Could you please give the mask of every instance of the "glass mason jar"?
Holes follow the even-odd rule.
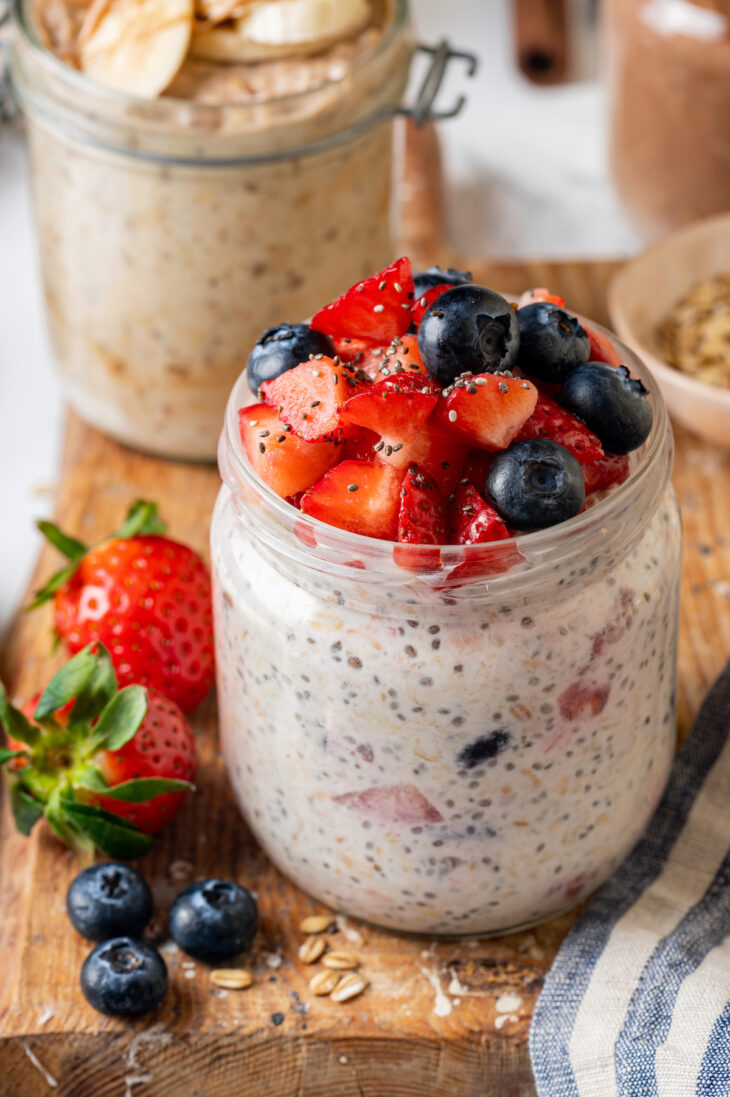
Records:
[[[637,358],[621,345],[622,360],[648,385],[655,413],[652,431],[624,484],[569,523],[497,544],[443,548],[440,570],[406,571],[394,561],[393,544],[332,528],[291,508],[261,483],[248,466],[238,432],[237,410],[251,401],[244,377],[232,391],[219,456],[224,481],[212,519],[212,548],[220,723],[224,755],[239,806],[262,847],[286,876],[328,905],[386,928],[437,935],[499,933],[536,923],[579,902],[611,873],[639,838],[662,795],[675,746],[675,685],[681,531],[677,501],[669,483],[674,445],[659,389]]]
[[[69,401],[86,420],[124,443],[175,458],[214,459],[228,394],[258,336],[269,326],[311,313],[341,289],[383,267],[393,257],[391,214],[393,122],[397,113],[411,113],[400,106],[414,50],[407,0],[393,0],[392,17],[378,43],[341,76],[312,90],[262,102],[218,105],[166,98],[150,101],[127,97],[94,84],[43,46],[32,22],[28,0],[18,0],[10,62],[13,81],[27,118],[36,224],[51,340]],[[446,64],[455,54],[443,43],[439,48],[421,47],[432,55],[431,68],[414,111],[418,121],[453,113],[430,111]]]
[[[610,152],[614,179],[620,198],[639,233],[646,239],[656,238],[687,222],[727,210],[730,203],[730,0],[609,0],[605,6],[610,94]]]

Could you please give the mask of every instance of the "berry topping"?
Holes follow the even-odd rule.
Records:
[[[473,278],[471,272],[466,272],[453,268],[442,270],[436,265],[423,272],[418,272],[413,275],[414,289],[414,295],[416,300],[424,293],[434,288],[442,286],[448,288],[460,285],[473,283]]]
[[[574,517],[582,509],[585,492],[581,465],[568,450],[556,442],[544,440],[533,440],[515,443],[505,451],[495,456],[487,476],[487,491],[496,509],[508,525],[520,530],[532,530],[545,528]]]
[[[485,287],[468,284],[454,287],[441,295],[425,312],[418,329],[418,346],[429,373],[443,385],[451,384],[465,371],[480,373],[511,369],[517,358],[519,347],[519,329],[515,310],[502,296]]]
[[[585,362],[569,372],[560,390],[560,401],[598,436],[606,450],[615,454],[625,454],[637,448],[645,442],[651,430],[653,416],[647,390],[640,380],[631,378],[629,371],[625,366],[613,367],[601,362]]]
[[[584,466],[603,458],[603,449],[598,438],[578,419],[545,394],[540,393],[533,413],[520,430],[515,437],[515,441],[521,441],[540,438],[549,439],[559,443],[571,452]]]
[[[407,551],[403,546],[437,546],[446,542],[445,508],[436,482],[415,465],[410,465],[402,484],[397,535],[399,545],[394,556],[400,566],[430,570],[440,567],[440,552]]]
[[[272,380],[301,363],[309,360],[310,356],[320,354],[330,357],[334,355],[334,346],[330,338],[302,323],[283,324],[267,329],[260,337],[249,357],[247,367],[247,378],[252,392],[257,393],[260,386],[266,381]]]
[[[301,501],[301,508],[304,513],[337,527],[351,532],[388,540],[396,540],[402,473],[386,465],[350,460],[345,460],[334,467],[306,492]]]
[[[355,285],[339,298],[316,313],[311,323],[313,329],[334,337],[353,337],[369,339],[381,344],[391,343],[392,339],[407,332],[411,322],[411,307],[413,299],[413,282],[410,259],[402,258],[377,274]]]
[[[550,302],[563,309],[565,303],[564,298],[550,293],[548,289],[543,287],[526,290],[519,298],[517,306],[518,310],[537,302]]]
[[[425,313],[434,302],[444,293],[453,287],[448,284],[439,284],[421,292],[415,299],[412,310],[414,326],[417,330]]]
[[[179,894],[170,911],[170,933],[180,948],[192,957],[210,963],[231,960],[249,947],[257,929],[258,913],[255,900],[249,891],[233,882],[215,879],[193,883]]]
[[[119,936],[105,941],[97,946],[89,955],[82,966],[80,980],[82,992],[90,1005],[100,1013],[115,1016],[144,1014],[153,1010],[163,1001],[167,990],[168,978],[166,965],[157,950],[144,942],[128,936]]]
[[[532,414],[536,405],[538,393],[534,385],[523,379],[488,373],[460,378],[453,387],[444,390],[444,397],[436,413],[437,422],[447,431],[464,442],[475,444],[489,450],[503,449],[508,445]]]
[[[413,785],[375,786],[362,791],[354,791],[332,797],[334,802],[378,822],[414,825],[444,822],[443,817],[437,808]]]
[[[430,378],[417,373],[412,374],[402,373],[379,381],[347,400],[340,410],[340,417],[343,422],[360,427],[365,427],[377,433],[388,443],[396,445],[400,442],[411,440],[425,423],[437,405],[441,391],[439,386]]]
[[[66,906],[71,923],[82,936],[94,941],[101,941],[124,934],[134,937],[140,937],[151,918],[153,909],[153,899],[149,886],[140,874],[130,866],[122,863],[102,863],[93,865],[81,871],[72,882],[67,893]]]
[[[77,652],[95,640],[107,646],[120,684],[136,683],[159,690],[187,713],[208,694],[214,678],[214,661],[210,578],[205,564],[193,550],[162,535],[165,528],[153,503],[138,501],[131,507],[121,528],[103,543],[91,549],[47,522],[38,522],[38,528],[49,541],[67,557],[71,564],[53,577],[33,601],[32,609],[53,597],[56,628],[71,652]]]
[[[492,507],[488,505],[472,484],[461,482],[455,490],[449,514],[448,541],[452,544],[478,544],[503,540],[509,538],[509,532],[502,519]]]
[[[583,466],[586,496],[598,491],[604,491],[623,482],[627,478],[630,468],[630,463],[628,455],[621,455],[607,454],[603,457]]]
[[[519,327],[520,344],[519,355],[519,364],[523,372],[539,380],[554,383],[561,382],[569,370],[577,364],[587,361],[589,354],[589,342],[588,335],[576,319],[553,303],[537,302],[519,309],[516,314]]]
[[[333,359],[323,357],[301,364],[261,386],[261,396],[266,404],[278,408],[281,424],[289,426],[297,435],[308,441],[343,441],[347,434],[339,414],[340,406],[364,384],[357,369]]]
[[[443,497],[448,496],[460,478],[465,454],[465,446],[431,417],[413,440],[405,443],[400,449],[389,445],[377,446],[376,455],[378,460],[399,469],[404,469],[416,464],[427,474],[435,480]]]
[[[604,362],[612,366],[617,367],[621,365],[621,359],[612,342],[609,337],[601,332],[590,327],[586,326],[585,329],[589,339],[590,348],[588,360],[593,361]]]
[[[340,451],[334,442],[306,442],[291,431],[287,431],[281,421],[277,410],[264,404],[255,404],[239,411],[239,422],[242,441],[251,465],[263,481],[282,498],[294,496],[307,489],[317,480],[339,459]]]

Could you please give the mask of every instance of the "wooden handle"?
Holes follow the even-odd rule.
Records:
[[[566,78],[568,67],[568,43],[566,9],[566,0],[513,0],[517,62],[522,73],[532,82],[540,84],[555,84],[563,82]]]

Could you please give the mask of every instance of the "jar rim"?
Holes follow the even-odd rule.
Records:
[[[164,96],[152,99],[127,94],[94,81],[64,61],[51,49],[43,43],[34,25],[30,9],[33,0],[12,0],[12,13],[14,21],[25,41],[32,49],[38,62],[73,91],[83,94],[93,93],[101,100],[117,106],[148,112],[157,104],[166,111],[193,107],[202,118],[208,113],[230,111],[232,115],[258,110],[263,106],[287,109],[307,101],[307,97],[319,95],[338,85],[347,76],[356,75],[384,53],[407,24],[410,0],[389,0],[393,14],[374,48],[353,61],[341,77],[326,80],[312,88],[270,98],[246,102],[207,103]]]
[[[663,455],[667,457],[661,485],[663,491],[672,471],[673,439],[665,403],[656,380],[638,356],[607,328],[572,312],[584,324],[608,337],[633,375],[638,376],[649,391],[654,415],[650,435],[637,452],[639,458],[626,480],[582,513],[569,520],[546,529],[518,534],[508,539],[483,544],[426,546],[432,552],[440,550],[443,567],[455,562],[482,559],[489,553],[507,553],[515,549],[530,562],[545,564],[562,554],[568,541],[577,552],[589,551],[588,542],[596,532],[617,521],[635,499],[653,489],[649,482]],[[346,553],[363,552],[367,554],[369,565],[393,564],[395,543],[340,529],[297,510],[278,495],[258,477],[246,456],[240,434],[238,410],[250,403],[251,393],[244,370],[234,385],[228,401],[219,449],[219,464],[223,480],[234,493],[242,489],[260,505],[277,526],[294,535],[298,542],[297,552],[305,562],[319,558],[294,527],[302,522],[313,533],[316,548],[325,542],[345,553],[339,563],[345,563]],[[516,574],[525,575],[518,567],[489,579],[510,579]],[[349,570],[362,567],[356,560]]]

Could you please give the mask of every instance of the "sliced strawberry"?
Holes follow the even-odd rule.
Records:
[[[301,507],[302,511],[329,524],[352,532],[383,539],[396,540],[402,473],[385,465],[351,460],[345,460],[331,469],[302,498]]]
[[[444,822],[443,817],[439,810],[413,785],[378,786],[333,796],[334,802],[378,822],[417,825]]]
[[[534,411],[538,394],[536,387],[525,379],[487,373],[458,380],[453,388],[444,390],[444,396],[434,416],[443,428],[456,437],[489,450],[505,449]]]
[[[370,339],[377,343],[386,344],[407,331],[411,322],[411,307],[414,289],[410,259],[402,258],[379,273],[355,285],[339,298],[316,313],[311,322],[311,328],[334,337],[356,337]]]
[[[514,441],[523,441],[533,439],[548,439],[559,443],[571,452],[581,464],[586,465],[603,457],[603,449],[599,440],[582,422],[544,393],[539,393],[535,410],[515,437]]]
[[[304,363],[263,384],[260,391],[265,403],[278,408],[280,420],[307,441],[344,441],[348,435],[340,418],[339,407],[364,385],[359,373],[352,366],[324,357]]]
[[[377,459],[395,468],[405,469],[414,463],[435,480],[443,497],[447,497],[461,477],[465,454],[465,447],[435,422],[433,415],[413,440],[404,444],[401,450],[393,450],[387,445],[377,453]]]
[[[392,446],[412,440],[435,409],[440,396],[440,387],[432,379],[419,374],[409,374],[404,372],[374,383],[367,389],[350,398],[340,409],[340,418],[343,423],[366,428],[379,434],[384,443]]]
[[[449,512],[448,528],[449,544],[474,544],[498,541],[509,538],[509,531],[501,518],[477,491],[472,484],[462,482],[457,486]]]
[[[432,287],[424,291],[418,299],[414,301],[412,308],[413,320],[416,326],[419,326],[423,315],[433,302],[445,292],[453,287],[453,283],[443,283]]]
[[[421,357],[417,343],[417,335],[406,335],[402,337],[397,337],[384,351],[382,357],[374,352],[368,360],[363,365],[364,372],[376,381],[397,375],[410,374],[421,374],[430,378],[428,371]]]
[[[379,441],[379,436],[376,432],[361,427],[348,439],[340,449],[341,460],[356,460],[373,462],[376,458],[375,446]]]
[[[306,442],[293,433],[285,430],[276,409],[263,404],[256,404],[240,410],[239,419],[242,441],[251,465],[264,482],[283,498],[294,496],[310,487],[338,460],[340,449],[332,442]]]
[[[630,468],[629,455],[622,455],[606,454],[605,456],[583,467],[586,496],[598,491],[603,491],[622,482],[627,478]]]
[[[544,287],[539,287],[528,290],[522,294],[518,301],[517,306],[518,309],[530,304],[537,302],[546,302],[555,304],[562,309],[565,305],[565,301],[562,297],[550,293],[548,289]]]
[[[589,351],[589,361],[595,361],[604,362],[612,366],[617,367],[622,364],[622,360],[610,339],[602,333],[584,325],[584,329],[589,337],[590,350]]]
[[[402,483],[397,536],[399,544],[393,556],[401,567],[417,570],[436,570],[440,565],[440,553],[438,549],[423,550],[420,546],[438,546],[446,542],[446,518],[444,504],[436,482],[415,465],[411,465]]]
[[[483,450],[471,449],[467,452],[460,479],[466,479],[481,491],[486,483],[487,475],[495,455]]]

